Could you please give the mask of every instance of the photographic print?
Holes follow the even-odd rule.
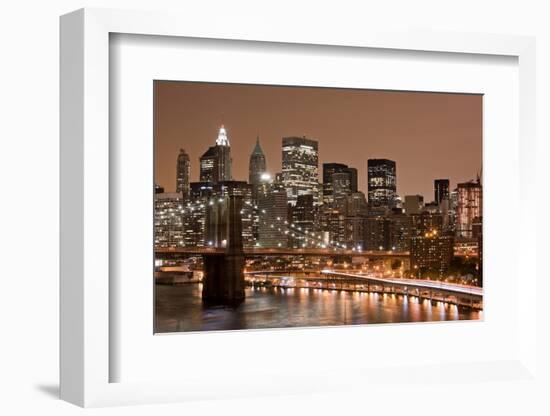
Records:
[[[154,241],[155,333],[468,320],[483,319],[482,94],[468,94],[171,81],[154,81]]]

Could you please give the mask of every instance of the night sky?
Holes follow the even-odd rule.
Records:
[[[367,158],[387,158],[397,161],[397,191],[399,195],[422,194],[427,202],[433,200],[433,179],[449,177],[453,190],[457,183],[475,178],[482,165],[482,95],[477,95],[296,87],[162,81],[155,83],[155,181],[169,192],[175,191],[176,171],[176,159],[180,148],[184,148],[191,158],[191,181],[199,181],[199,158],[215,141],[220,125],[224,124],[230,141],[233,164],[233,179],[247,181],[249,158],[258,135],[267,160],[267,171],[273,175],[281,170],[281,141],[284,136],[304,136],[319,141],[319,178],[322,182],[322,163],[331,162],[345,163],[358,169],[359,190],[366,193],[367,177]]]

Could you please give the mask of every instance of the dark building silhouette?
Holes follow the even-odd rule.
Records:
[[[448,200],[449,198],[449,180],[447,179],[438,179],[434,180],[434,201],[438,204],[442,204],[440,203],[444,200]]]
[[[358,188],[357,169],[340,163],[324,163],[322,177],[323,175],[323,203],[331,203],[335,200],[333,196],[334,190],[333,175],[339,173],[345,173],[348,175],[349,187],[351,193],[357,192]]]
[[[261,179],[262,175],[266,173],[266,158],[260,145],[259,137],[258,135],[255,146],[250,156],[249,163],[249,182],[252,186],[252,195],[253,201],[257,201],[257,194],[259,185],[260,187]]]
[[[369,207],[374,208],[392,208],[395,206],[396,198],[396,164],[394,161],[386,159],[368,159],[368,199]]]

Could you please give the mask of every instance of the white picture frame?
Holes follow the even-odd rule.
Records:
[[[453,372],[455,378],[474,382],[503,379],[519,381],[536,378],[536,322],[530,318],[536,314],[536,283],[535,253],[530,242],[536,241],[536,218],[528,208],[535,205],[536,187],[528,171],[535,166],[535,42],[533,38],[503,35],[415,32],[387,32],[369,29],[356,33],[330,33],[320,28],[287,28],[283,31],[275,24],[252,29],[244,34],[222,20],[206,26],[187,15],[96,9],[83,9],[61,17],[61,340],[61,398],[81,406],[97,406],[178,401],[215,397],[240,397],[252,395],[269,395],[273,386],[285,386],[276,393],[329,392],[375,385],[381,379],[388,383],[391,377],[408,377],[425,382],[441,371]],[[459,54],[502,55],[518,58],[519,72],[519,208],[522,213],[518,233],[517,258],[524,267],[526,285],[518,287],[518,345],[508,360],[462,363],[446,362],[408,367],[371,369],[367,375],[358,368],[343,367],[325,372],[326,378],[321,382],[317,373],[293,373],[284,371],[270,375],[269,382],[213,380],[195,377],[180,381],[112,382],[111,364],[119,359],[111,348],[110,310],[115,308],[109,278],[112,265],[110,258],[110,173],[113,169],[109,148],[109,101],[110,87],[109,64],[109,36],[115,33],[124,34],[272,42],[295,44],[419,51]]]

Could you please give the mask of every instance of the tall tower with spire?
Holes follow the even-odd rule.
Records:
[[[231,167],[232,163],[229,140],[224,126],[222,125],[219,130],[217,139],[214,146],[209,147],[207,151],[200,157],[200,181],[215,183],[222,181],[228,181],[232,180]]]
[[[260,139],[257,135],[256,143],[254,148],[250,156],[249,165],[249,182],[252,186],[252,192],[253,200],[257,200],[257,192],[261,181],[261,177],[266,171],[266,159],[262,149],[260,145]]]
[[[177,159],[176,192],[182,194],[185,200],[189,195],[189,189],[190,167],[190,159],[188,155],[184,149],[180,149],[180,151]]]

